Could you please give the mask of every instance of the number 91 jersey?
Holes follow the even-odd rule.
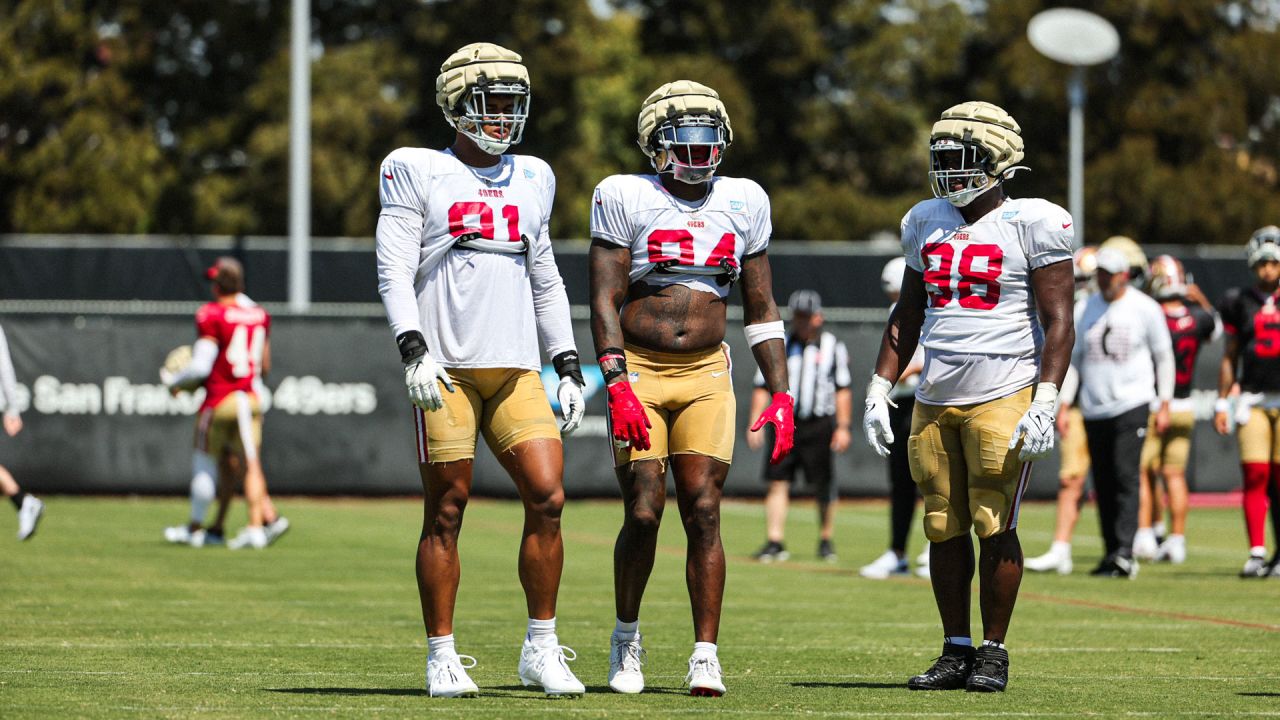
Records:
[[[902,220],[901,241],[907,265],[923,274],[928,297],[920,341],[927,350],[988,355],[1030,356],[1038,352],[1044,342],[1029,281],[1031,270],[1072,259],[1074,230],[1071,217],[1062,207],[1039,198],[1009,199],[972,224],[966,224],[960,212],[946,200],[932,199],[916,204]]]
[[[663,187],[658,175],[615,175],[604,179],[596,188],[592,199],[591,236],[613,244],[630,247],[631,252],[630,283],[644,282],[659,286],[677,284],[725,297],[731,288],[727,282],[718,282],[713,270],[726,264],[740,270],[743,257],[766,251],[772,230],[768,196],[758,184],[748,179],[716,176],[712,179],[708,197],[691,203],[676,198]]]

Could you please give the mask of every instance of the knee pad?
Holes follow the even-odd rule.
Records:
[[[923,524],[925,536],[930,542],[939,543],[967,533],[969,526],[968,522],[963,522],[948,499],[940,495],[930,494],[924,496],[924,503]]]
[[[991,489],[983,488],[970,488],[970,510],[974,529],[979,538],[985,539],[1004,531],[1008,523],[1009,499],[1005,493]]]

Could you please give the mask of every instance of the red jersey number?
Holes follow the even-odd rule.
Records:
[[[649,262],[655,263],[675,260],[680,265],[694,265],[694,236],[687,230],[656,230],[649,234],[647,247]],[[722,258],[734,259],[736,245],[736,236],[732,233],[724,233],[704,264],[708,266],[718,266]],[[678,255],[667,255],[664,246],[675,244]]]
[[[1260,358],[1272,359],[1280,356],[1280,313],[1266,313],[1260,312],[1254,315],[1255,354]]]
[[[946,243],[934,243],[923,246],[921,254],[925,270],[923,274],[927,290],[930,296],[930,306],[937,308],[945,307],[952,299],[954,294],[958,294],[960,306],[968,309],[989,310],[998,304],[1000,296],[999,277],[1002,271],[1003,252],[999,246],[991,244],[974,244],[965,246],[961,252],[959,262],[959,279],[953,292],[952,283],[952,273],[955,263],[955,247]],[[979,259],[984,261],[982,269],[976,269]]]
[[[455,237],[471,233],[478,233],[482,239],[495,240],[493,208],[486,203],[477,201],[455,202],[449,209],[448,213],[450,234]],[[519,242],[521,238],[519,227],[519,211],[517,205],[504,205],[501,212],[507,223],[508,241]],[[470,216],[479,226],[467,223]]]

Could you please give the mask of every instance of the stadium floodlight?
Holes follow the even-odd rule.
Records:
[[[1068,8],[1055,8],[1040,12],[1029,21],[1027,29],[1028,38],[1034,48],[1048,58],[1074,67],[1066,88],[1070,105],[1069,126],[1069,182],[1068,205],[1076,226],[1075,242],[1079,245],[1084,245],[1084,198],[1083,187],[1084,165],[1084,108],[1086,97],[1084,74],[1085,67],[1108,61],[1118,53],[1120,46],[1119,34],[1113,25],[1101,16],[1084,10]]]

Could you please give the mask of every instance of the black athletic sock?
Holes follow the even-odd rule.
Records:
[[[19,490],[16,494],[10,497],[11,502],[14,504],[15,508],[20,510],[27,495],[26,492]]]

